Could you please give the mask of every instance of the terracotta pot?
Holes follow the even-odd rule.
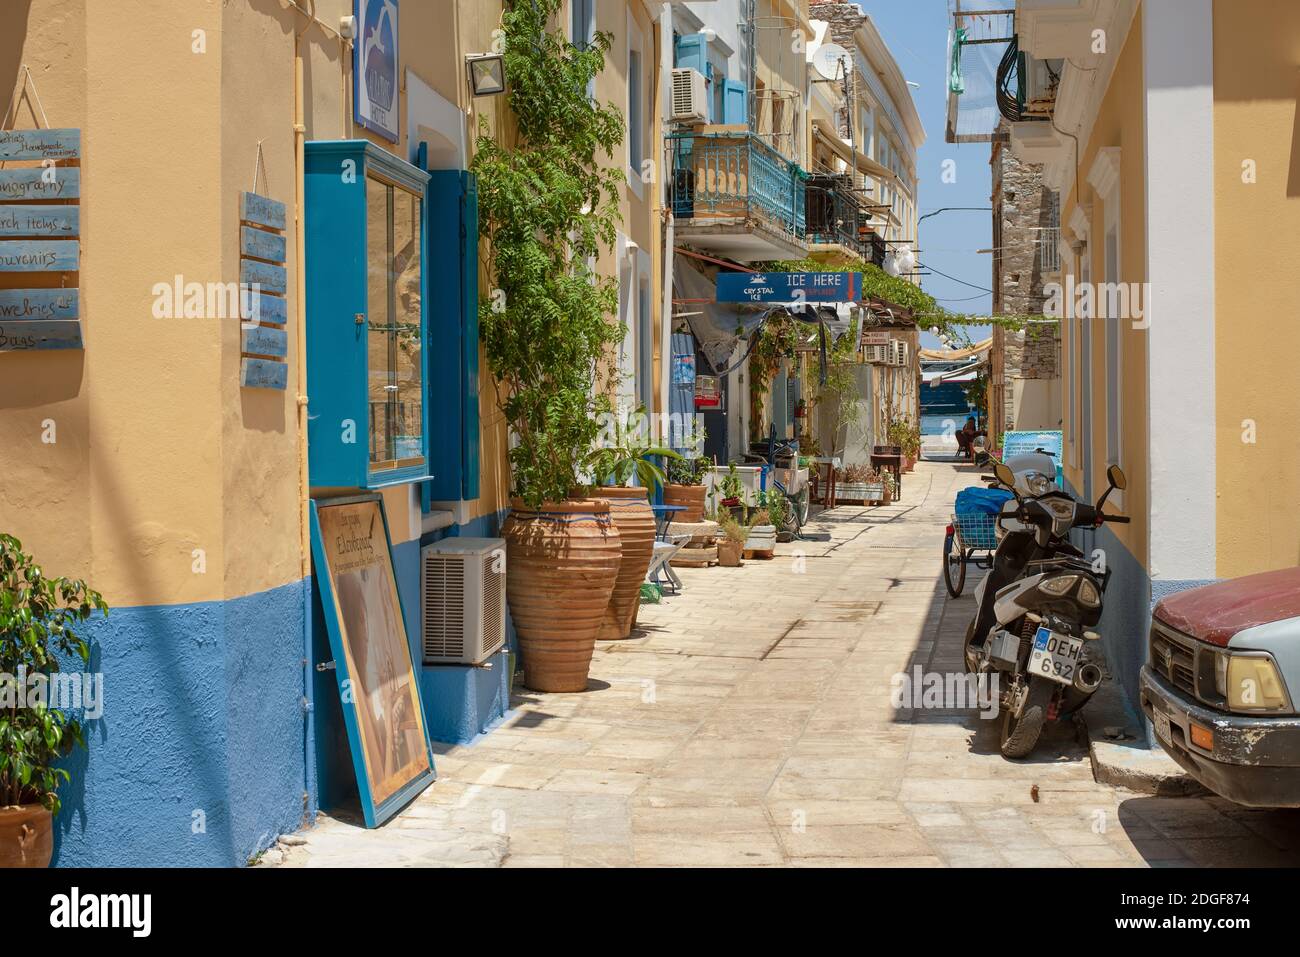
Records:
[[[738,567],[742,565],[743,543],[724,538],[719,540],[717,546],[717,555],[720,566],[728,567]]]
[[[545,503],[535,511],[516,498],[500,533],[507,543],[507,600],[518,635],[526,686],[537,691],[572,692],[585,690],[594,644],[614,587],[621,560],[620,537],[605,500],[568,500],[558,503]]]
[[[53,846],[52,814],[40,805],[27,805],[0,807],[0,868],[48,868],[52,856]]]
[[[690,523],[703,521],[707,488],[703,485],[664,484],[663,489],[664,505],[684,506],[685,510],[674,514],[672,521]]]
[[[656,535],[656,521],[644,487],[616,487],[599,488],[594,494],[608,501],[610,516],[618,530],[622,556],[617,579],[597,639],[605,641],[630,637],[640,601],[640,588],[650,564]]]

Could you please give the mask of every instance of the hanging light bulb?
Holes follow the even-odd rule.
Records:
[[[908,273],[912,272],[916,264],[916,258],[914,253],[908,246],[904,246],[896,256],[896,267],[900,273]]]
[[[930,326],[929,332],[933,335],[938,336],[940,329],[936,326]]]
[[[901,271],[897,259],[893,255],[889,255],[886,259],[884,265],[885,271],[890,275],[895,277],[899,276]]]

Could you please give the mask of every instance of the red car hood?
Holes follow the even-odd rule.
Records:
[[[1232,579],[1179,592],[1162,599],[1155,607],[1153,615],[1171,627],[1196,639],[1220,646],[1226,646],[1232,637],[1240,631],[1265,623],[1300,616],[1300,566]]]

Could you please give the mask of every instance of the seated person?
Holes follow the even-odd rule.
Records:
[[[975,418],[971,416],[967,420],[963,428],[957,431],[955,435],[958,445],[959,455],[973,461],[974,453],[974,441],[976,437],[987,437],[987,430],[978,429]]]

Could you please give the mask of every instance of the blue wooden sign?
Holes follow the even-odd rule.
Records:
[[[249,259],[242,259],[240,282],[246,286],[258,285],[262,291],[285,293],[287,286],[287,273],[284,267]]]
[[[79,289],[0,289],[0,322],[11,320],[27,321],[36,320],[66,320],[78,318]]]
[[[246,387],[285,389],[287,384],[287,364],[273,360],[247,357],[241,359],[241,386]]]
[[[46,129],[42,130],[14,130],[0,131],[0,160],[50,160],[73,159],[80,157],[81,130],[77,129]]]
[[[253,223],[273,229],[284,230],[286,223],[286,209],[284,203],[250,192],[242,192],[240,198],[240,217],[242,221]]]
[[[12,322],[0,322],[0,352],[70,349],[79,349],[83,347],[80,322],[76,320],[27,320]]]
[[[756,273],[720,272],[716,280],[716,301],[740,303],[793,303],[806,302],[812,304],[859,301],[862,294],[862,277],[860,273],[845,272],[790,273],[776,272]]]
[[[284,330],[276,328],[257,326],[242,328],[241,333],[241,351],[246,354],[265,356],[283,357],[287,355],[287,335]]]
[[[79,236],[79,206],[67,205],[28,204],[24,205],[0,205],[0,236]]]
[[[287,318],[287,303],[285,299],[263,293],[255,293],[250,290],[246,290],[241,293],[241,318],[246,321],[284,325]]]
[[[285,261],[286,241],[283,236],[250,226],[241,226],[241,255],[278,263]],[[0,207],[0,220],[4,208]]]
[[[0,272],[75,271],[79,269],[79,241],[73,240],[39,241],[35,240],[0,241]]]
[[[0,200],[63,199],[80,198],[80,169],[71,167],[45,167],[0,170]]]

